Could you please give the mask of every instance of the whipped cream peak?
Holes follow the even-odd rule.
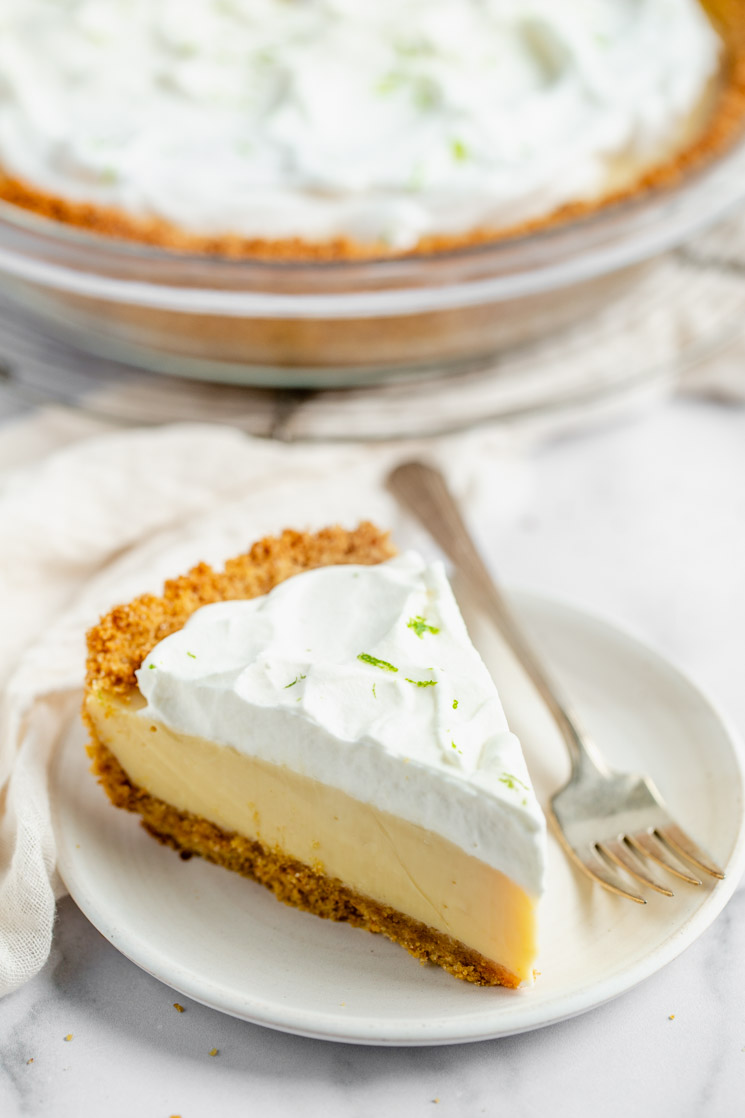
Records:
[[[427,234],[458,234],[479,227],[499,228],[552,210],[566,201],[597,197],[616,184],[622,166],[633,176],[674,149],[718,66],[720,44],[698,0],[375,0],[160,0],[3,0],[0,16],[0,163],[35,186],[70,199],[120,207],[132,215],[161,217],[195,233],[321,240],[340,235],[405,249]]]
[[[195,612],[183,629],[164,639],[152,650],[137,673],[139,687],[147,702],[141,717],[159,720],[179,732],[201,737],[292,769],[439,833],[520,882],[529,892],[538,893],[542,882],[544,825],[517,738],[509,731],[494,683],[469,638],[441,563],[428,564],[412,552],[379,565],[324,567],[291,577],[262,598],[209,604]]]

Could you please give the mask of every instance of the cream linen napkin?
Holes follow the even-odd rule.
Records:
[[[202,559],[216,566],[263,535],[289,526],[314,528],[336,522],[351,526],[365,517],[396,530],[401,515],[380,484],[381,475],[403,448],[291,447],[250,439],[228,428],[200,424],[105,434],[75,443],[0,480],[0,923],[0,994],[13,990],[36,973],[49,955],[56,899],[65,891],[55,869],[55,849],[47,782],[47,765],[59,735],[77,714],[84,671],[84,633],[110,606],[146,591],[158,591],[165,578],[183,571]],[[465,444],[448,444],[445,457],[467,475],[472,459]],[[9,444],[17,440],[24,425],[6,431]]]

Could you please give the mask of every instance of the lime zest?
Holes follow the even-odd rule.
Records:
[[[420,639],[423,639],[425,631],[435,636],[441,630],[437,627],[429,625],[423,616],[418,615],[409,619],[407,623],[407,627],[413,630]]]
[[[416,686],[421,688],[433,686],[437,685],[438,681],[434,680],[425,680],[419,681],[406,677],[405,681],[415,685]]]
[[[453,158],[458,162],[464,162],[468,160],[469,154],[466,144],[460,138],[454,138],[451,143],[451,150]]]
[[[373,656],[367,653],[360,653],[357,657],[358,660],[383,670],[396,673],[398,672],[398,668],[386,661]]]
[[[377,84],[376,89],[378,93],[385,96],[394,92],[402,87],[406,81],[406,77],[399,71],[394,70],[386,74]]]
[[[528,785],[512,774],[504,772],[498,779],[502,783],[512,790],[515,790],[518,786],[526,791],[529,790]]]
[[[305,673],[295,677],[295,679],[286,685],[285,685],[284,689],[288,689],[296,684],[301,680],[304,680],[306,677]]]

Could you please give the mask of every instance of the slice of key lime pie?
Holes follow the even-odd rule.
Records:
[[[163,598],[145,597],[111,612],[89,635],[89,670],[85,715],[92,732],[93,767],[114,803],[142,814],[145,829],[162,841],[252,877],[291,905],[384,934],[417,956],[477,984],[516,986],[532,981],[536,944],[536,909],[544,872],[545,826],[516,737],[509,731],[494,683],[473,646],[440,563],[427,564],[414,552],[394,558],[387,537],[368,523],[352,533],[333,528],[315,535],[292,533],[263,541],[218,574],[204,565],[166,586]]]

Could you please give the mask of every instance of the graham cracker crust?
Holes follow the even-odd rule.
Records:
[[[387,259],[450,252],[524,236],[582,219],[607,208],[658,191],[668,189],[727,150],[742,134],[745,121],[745,8],[739,0],[702,0],[702,5],[724,41],[726,53],[721,82],[709,120],[703,134],[639,176],[630,187],[610,192],[598,200],[568,203],[544,216],[497,229],[481,228],[457,235],[426,235],[414,247],[401,251],[381,243],[364,244],[344,235],[317,242],[297,237],[268,239],[230,234],[206,236],[189,232],[163,219],[134,217],[123,210],[50,194],[0,169],[0,199],[42,217],[73,226],[87,232],[177,252],[280,262]]]
[[[177,809],[133,784],[113,754],[94,736],[87,750],[92,760],[92,770],[114,805],[142,815],[142,827],[154,838],[184,855],[197,855],[251,879],[269,889],[279,901],[323,918],[346,923],[384,936],[403,947],[423,964],[429,962],[439,966],[458,978],[482,986],[518,987],[519,979],[508,971],[450,937],[348,888],[342,882],[290,857],[279,849],[272,850],[237,833],[228,833],[206,819]]]

